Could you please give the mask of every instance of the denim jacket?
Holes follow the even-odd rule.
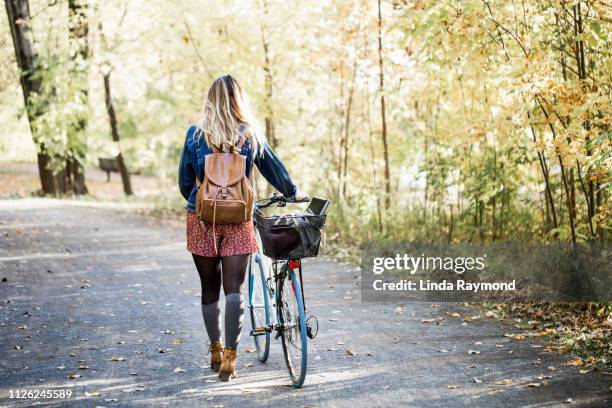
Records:
[[[178,170],[178,181],[180,192],[188,202],[185,209],[191,212],[195,212],[195,205],[197,189],[195,179],[197,173],[203,181],[205,156],[213,152],[211,148],[207,145],[203,137],[199,137],[196,126],[191,126],[187,132]],[[267,181],[286,197],[294,197],[297,189],[284,166],[267,143],[264,146],[263,153],[255,155],[248,140],[242,146],[240,154],[246,155],[246,174],[250,175],[253,162]]]

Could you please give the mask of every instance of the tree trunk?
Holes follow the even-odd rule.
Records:
[[[342,170],[339,174],[339,197],[346,199],[347,174],[349,158],[350,134],[350,122],[356,78],[357,66],[357,57],[355,57],[351,83],[349,90],[347,103],[346,107],[344,127],[343,126],[344,134],[342,140],[342,147],[341,156],[342,160],[341,164]]]
[[[47,152],[44,142],[40,141],[36,136],[33,124],[36,119],[44,113],[43,106],[31,107],[31,96],[40,92],[41,86],[41,80],[36,71],[36,63],[37,57],[29,37],[30,28],[29,23],[30,19],[29,0],[5,0],[5,4],[14,47],[16,60],[20,71],[20,81],[32,136],[37,147],[37,157],[40,180],[43,194],[60,195],[58,178],[50,169],[51,158]]]
[[[118,143],[120,141],[120,137],[117,126],[117,120],[115,111],[111,96],[110,79],[110,72],[104,73],[105,102],[110,124],[112,137],[113,141]],[[120,150],[116,158],[121,176],[123,185],[124,193],[127,195],[132,195],[133,193],[131,185],[130,176]]]
[[[557,217],[551,185],[549,178],[549,174],[548,167],[544,153],[544,152],[538,149],[537,152],[538,159],[542,173],[545,183],[545,189],[546,197],[548,201],[547,210],[547,215],[550,208],[550,215],[552,218],[553,227],[555,230],[558,226]],[[532,122],[531,115],[528,108],[527,115],[529,119],[529,123],[534,143],[537,144],[537,139],[534,126]],[[557,233],[554,234],[557,236]]]
[[[88,35],[87,2],[83,0],[68,0],[69,12],[69,36],[72,64],[71,75],[78,88],[79,102],[86,106],[88,102],[88,80],[87,76],[88,46]],[[86,147],[86,137],[85,132],[87,125],[87,114],[80,113],[76,125],[70,126],[68,130],[69,150],[66,166],[66,184],[65,188],[71,190],[74,194],[81,195],[88,193],[85,181],[84,167]]]
[[[366,114],[368,129],[368,136],[372,177],[373,186],[377,186],[377,182],[376,159],[374,143],[370,106],[370,94],[369,90],[370,86],[370,79],[369,74],[366,73],[366,82],[365,86],[366,98]],[[376,204],[378,227],[379,232],[383,233],[383,223],[380,194],[375,194],[376,200]],[[366,34],[364,44],[365,58],[368,59],[368,38]]]
[[[386,112],[385,106],[384,83],[384,69],[382,51],[382,25],[381,4],[381,0],[378,0],[378,38],[379,72],[380,83],[381,103],[382,138],[383,144],[383,152],[385,167],[384,175],[385,193],[385,208],[389,209],[390,203],[390,172],[389,157],[387,135]]]
[[[273,79],[270,52],[270,44],[263,23],[260,23],[260,29],[262,45],[264,53],[264,81],[265,93],[265,107],[266,111],[264,120],[265,126],[266,138],[270,146],[274,149],[277,147],[277,141],[275,136],[274,115],[272,103],[273,91]],[[266,183],[266,195],[268,196],[272,193],[272,188],[269,183]],[[264,0],[263,3],[263,10],[264,14],[268,14],[268,2]]]
[[[576,244],[575,217],[571,201],[570,191],[568,179],[564,163],[560,153],[557,152],[557,156],[561,172],[561,176],[565,193],[566,199],[566,204],[568,212],[572,241],[574,245]],[[554,126],[552,122],[550,122],[549,113],[545,109],[542,103],[536,95],[536,100],[547,121],[553,137],[553,140],[557,138],[557,133]]]

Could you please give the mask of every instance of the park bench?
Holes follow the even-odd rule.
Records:
[[[119,173],[120,171],[118,163],[116,158],[98,158],[99,164],[99,168],[107,173],[107,182],[110,182],[110,173],[115,172]],[[139,174],[139,171],[129,171],[129,174]]]

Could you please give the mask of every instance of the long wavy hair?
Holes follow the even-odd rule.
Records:
[[[261,154],[265,143],[265,139],[260,130],[257,120],[253,114],[246,94],[235,78],[230,75],[226,75],[216,79],[209,89],[205,103],[204,116],[201,122],[199,136],[203,136],[208,146],[223,152],[237,152],[236,145],[239,140],[239,128],[243,123],[246,127],[242,134],[250,141],[253,151],[257,154]]]

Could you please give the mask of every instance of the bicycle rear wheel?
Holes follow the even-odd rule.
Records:
[[[281,281],[279,297],[279,302],[278,319],[282,329],[281,335],[283,351],[290,378],[294,387],[299,388],[303,385],[305,379],[307,367],[307,339],[306,320],[300,283],[299,279],[293,270],[289,269],[286,263],[283,266],[283,272],[281,275]]]
[[[268,329],[271,321],[270,310],[270,303],[269,294],[266,285],[266,276],[264,263],[260,254],[256,253],[251,256],[249,263],[249,288],[248,305],[251,321],[252,333],[259,361],[265,363],[268,359],[270,347],[270,333]]]

